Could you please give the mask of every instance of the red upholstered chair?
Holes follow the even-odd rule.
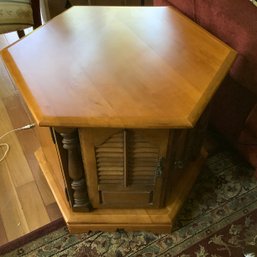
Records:
[[[210,125],[217,131],[242,154],[242,155],[256,170],[257,176],[257,74],[256,70],[257,64],[257,53],[256,49],[257,43],[257,28],[256,24],[257,10],[257,0],[187,0],[153,0],[155,5],[171,5],[186,15],[194,21],[220,39],[228,44],[238,52],[237,58],[228,75],[222,83],[213,100],[212,111],[210,117]]]
[[[14,1],[8,0],[0,1],[0,34],[16,31],[20,37],[24,36],[24,32],[23,30],[29,27],[33,27],[34,29],[38,27],[42,24],[41,20],[40,9],[40,5],[39,0],[18,0]]]

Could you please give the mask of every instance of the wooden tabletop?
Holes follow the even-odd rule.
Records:
[[[55,18],[20,41],[1,52],[4,61],[38,124],[42,126],[101,127],[169,128],[192,127],[195,123],[218,87],[234,60],[236,55],[235,51],[219,40],[170,7],[74,7]]]

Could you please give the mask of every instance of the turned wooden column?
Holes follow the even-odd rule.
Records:
[[[82,160],[79,141],[77,129],[58,129],[60,128],[54,130],[61,136],[61,143],[62,148],[66,151],[66,158],[63,156],[64,152],[60,148],[60,139],[58,145],[59,151],[63,168],[65,174],[64,175],[69,177],[67,184],[67,191],[68,197],[74,211],[89,211],[91,206],[88,197],[87,188],[85,178],[84,168]]]

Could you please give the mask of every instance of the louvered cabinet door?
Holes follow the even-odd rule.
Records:
[[[164,180],[167,172],[165,167],[169,134],[168,130],[143,130],[129,129],[125,130],[121,129],[82,129],[80,132],[80,138],[84,163],[86,168],[86,173],[89,198],[94,208],[105,208],[110,207],[119,208],[133,208],[160,207],[163,201],[162,196],[162,191],[165,187]]]

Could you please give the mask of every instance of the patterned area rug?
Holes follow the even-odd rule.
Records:
[[[221,152],[208,158],[207,162],[180,214],[177,219],[175,226],[170,234],[157,234],[141,232],[128,233],[123,231],[118,231],[114,233],[96,232],[86,233],[79,235],[70,235],[64,226],[21,247],[15,249],[8,253],[0,256],[53,256],[68,257],[72,256],[81,257],[93,257],[97,256],[116,257],[151,257],[156,256],[175,257],[242,257],[244,249],[246,245],[257,245],[257,181],[252,169],[240,160],[234,153],[228,152]],[[5,248],[0,248],[0,252]]]

